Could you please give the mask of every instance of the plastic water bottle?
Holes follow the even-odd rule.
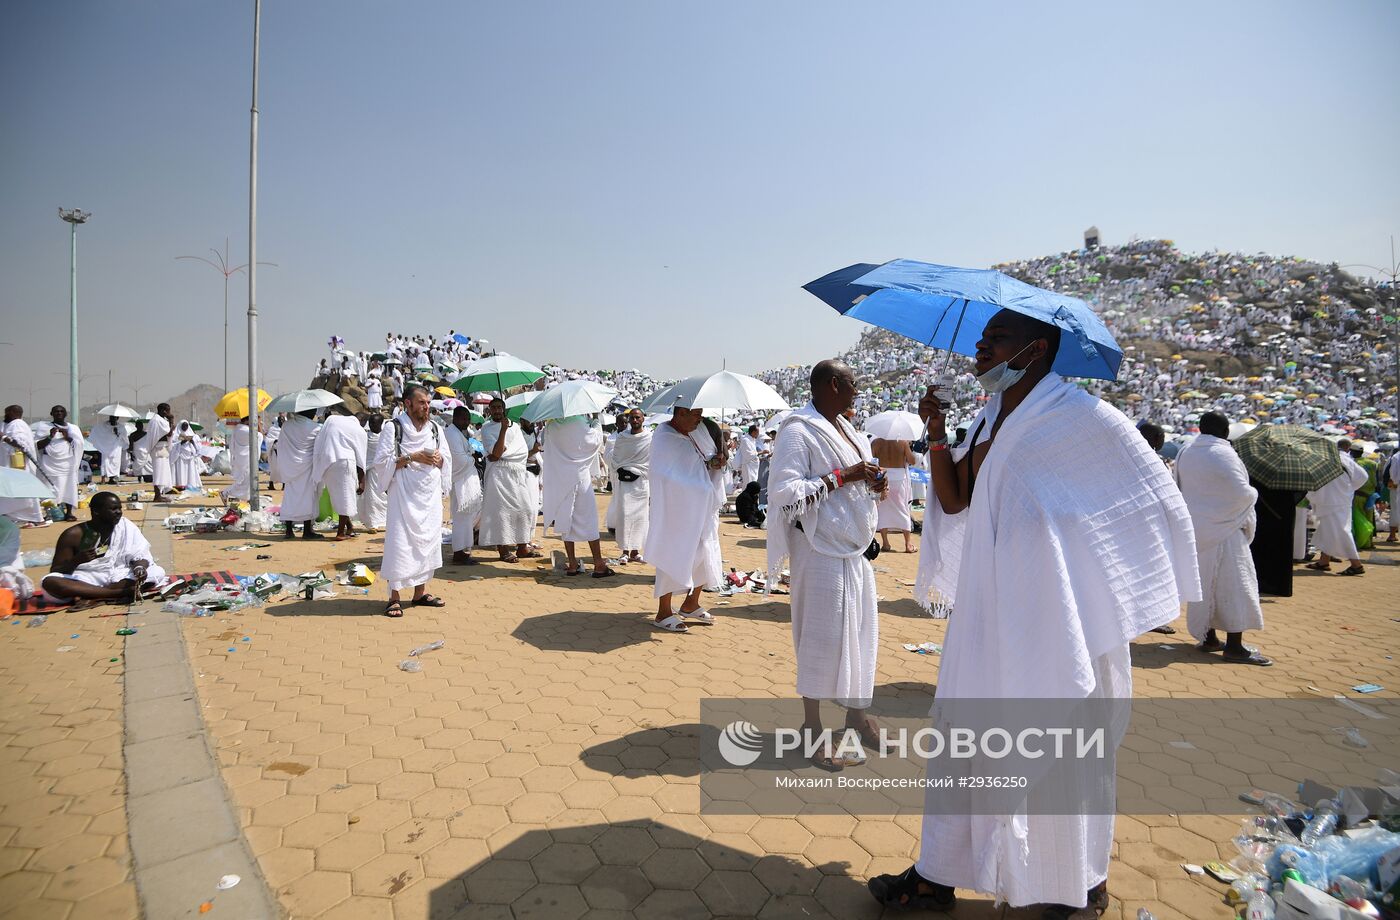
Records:
[[[1137,910],[1136,920],[1156,920],[1155,916],[1145,907]]]
[[[1313,815],[1302,832],[1301,841],[1304,847],[1312,848],[1321,840],[1333,833],[1339,823],[1340,805],[1336,800],[1329,799],[1318,802],[1314,810]]]
[[[1246,920],[1275,920],[1275,903],[1268,891],[1260,888],[1254,892],[1249,901],[1244,916]]]

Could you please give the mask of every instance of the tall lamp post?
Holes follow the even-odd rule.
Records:
[[[58,211],[61,219],[70,224],[71,248],[70,267],[70,407],[73,423],[81,427],[79,403],[79,372],[77,332],[78,328],[76,290],[76,227],[90,219],[91,213],[77,209],[64,209],[60,207]]]
[[[228,254],[229,242],[227,238],[223,254],[212,248],[210,250],[217,262],[201,256],[195,256],[189,255],[176,257],[177,260],[196,260],[209,265],[222,274],[224,279],[224,392],[229,392],[228,361],[228,313],[229,279],[233,274],[243,271],[248,268],[247,264],[230,267],[228,263]],[[258,264],[276,266],[276,263],[262,262]]]
[[[249,262],[247,268],[248,286],[247,333],[248,347],[248,380],[250,492],[250,508],[259,511],[259,463],[261,451],[261,436],[259,432],[259,408],[257,402],[257,372],[256,243],[257,161],[258,131],[258,70],[259,54],[260,0],[254,0],[250,126],[250,147],[248,248]]]

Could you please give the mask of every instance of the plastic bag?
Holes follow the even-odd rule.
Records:
[[[1352,528],[1355,541],[1358,550],[1368,550],[1372,548],[1375,527],[1368,515],[1353,506],[1352,517]]]
[[[1381,855],[1400,845],[1400,834],[1390,832],[1378,827],[1361,828],[1348,835],[1335,835],[1323,839],[1314,847],[1314,851],[1325,860],[1329,879],[1345,876],[1359,881],[1375,884],[1376,868]]]

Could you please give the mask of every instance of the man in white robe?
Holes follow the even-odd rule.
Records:
[[[251,498],[250,477],[251,430],[248,417],[244,416],[230,431],[228,441],[231,470],[231,484],[224,494],[227,499],[246,501]]]
[[[879,749],[878,727],[865,714],[873,698],[878,646],[878,612],[874,571],[865,554],[876,536],[877,505],[889,488],[871,454],[868,439],[842,416],[857,394],[853,370],[838,360],[816,363],[810,375],[812,401],[783,421],[773,451],[769,476],[770,518],[768,530],[768,569],[772,581],[790,558],[791,626],[797,666],[797,692],[804,702],[804,732],[813,763],[831,772],[863,761],[862,753],[841,751],[823,731],[820,706],[825,699],[847,708],[845,726],[865,744]]]
[[[359,493],[363,490],[368,440],[358,418],[344,415],[331,415],[325,420],[316,438],[313,454],[312,480],[321,484],[328,492],[333,512],[338,516],[337,541],[355,536],[351,519],[357,510]]]
[[[933,714],[937,728],[947,727],[943,707],[961,700],[1131,700],[1130,640],[1179,616],[1180,603],[1201,598],[1189,512],[1165,468],[1123,414],[1050,370],[1059,348],[1083,348],[1088,341],[1068,332],[1062,347],[1058,328],[1004,309],[988,321],[976,346],[977,377],[991,396],[972,428],[971,448],[957,464],[950,458],[943,406],[930,390],[918,408],[928,424],[933,496],[950,516],[966,511],[965,536]],[[931,807],[924,820],[919,861],[903,873],[870,878],[869,889],[883,905],[950,911],[958,887],[985,892],[1016,907],[1044,903],[1044,918],[1068,918],[1087,904],[1100,912],[1108,907],[1107,876],[1113,839],[1113,814],[939,814]],[[1106,727],[1113,752],[1127,727],[1121,719]],[[929,771],[948,768],[934,760]]]
[[[726,497],[726,474],[729,458],[720,447],[724,438],[718,427],[703,419],[702,410],[675,406],[670,420],[658,426],[652,437],[649,472],[650,492],[648,534],[644,550],[645,559],[655,568],[654,596],[659,601],[654,627],[669,632],[687,633],[687,621],[706,626],[715,622],[711,613],[699,605],[703,587],[719,585],[723,574],[717,515]],[[684,598],[678,611],[672,609],[672,595],[680,593]]]
[[[293,538],[295,524],[301,523],[304,539],[324,539],[323,535],[316,533],[312,527],[319,514],[321,483],[314,476],[314,457],[315,445],[321,426],[314,421],[315,410],[309,410],[287,416],[274,449],[276,477],[285,484],[280,516],[285,528],[285,538]]]
[[[452,462],[442,428],[429,418],[431,394],[422,385],[412,384],[406,388],[404,408],[381,432],[373,464],[379,469],[386,486],[388,505],[384,552],[380,573],[391,593],[385,615],[395,619],[404,616],[402,592],[412,588],[412,606],[445,607],[445,601],[427,592],[427,585],[442,562],[443,496],[451,494]]]
[[[366,406],[370,411],[377,412],[381,410],[383,405],[382,395],[383,391],[382,383],[378,377],[371,377],[366,384]]]
[[[181,420],[176,428],[172,440],[170,459],[176,488],[181,490],[190,489],[202,489],[201,473],[204,466],[198,434],[187,420]]]
[[[1229,420],[1215,412],[1204,414],[1199,421],[1200,435],[1178,455],[1173,472],[1192,518],[1203,599],[1187,604],[1188,628],[1204,652],[1222,651],[1225,661],[1265,666],[1273,662],[1243,644],[1243,631],[1264,628],[1256,570],[1250,548],[1256,524],[1255,504],[1258,493],[1250,484],[1245,466],[1229,441]],[[1216,634],[1217,630],[1227,633],[1223,644]]]
[[[89,444],[101,454],[100,474],[108,485],[119,482],[128,448],[128,430],[118,417],[112,416],[104,420],[101,420],[93,426],[89,436]]]
[[[131,601],[138,589],[158,586],[166,581],[165,571],[154,563],[151,547],[136,525],[122,517],[121,499],[112,492],[100,492],[93,496],[90,506],[91,521],[66,529],[58,538],[51,570],[41,581],[41,587],[48,596],[59,601]]]
[[[615,576],[602,557],[597,507],[592,485],[604,440],[602,431],[582,416],[550,422],[545,432],[543,457],[544,523],[546,527],[552,526],[564,542],[568,563],[565,575],[578,575],[583,571],[575,553],[575,543],[586,542],[592,555],[594,579]]]
[[[750,426],[738,439],[737,462],[739,473],[738,489],[742,491],[749,483],[758,481],[759,467],[764,448],[759,426],[755,424]]]
[[[51,410],[52,423],[47,434],[36,443],[39,465],[55,491],[56,501],[62,505],[65,513],[64,520],[71,521],[77,520],[73,513],[78,501],[79,467],[85,447],[85,442],[80,429],[67,421],[68,413],[64,406],[54,406]]]
[[[20,529],[8,515],[0,514],[0,588],[11,591],[17,600],[23,600],[32,596],[34,592],[33,583],[26,574],[21,552],[21,538]]]
[[[451,454],[452,470],[451,492],[449,506],[452,522],[452,564],[477,565],[471,554],[475,533],[482,511],[483,499],[481,482],[477,472],[475,455],[470,442],[471,412],[466,406],[454,408],[451,426],[446,429],[446,439]]]
[[[387,504],[385,493],[387,482],[383,477],[383,471],[372,462],[375,457],[384,422],[382,414],[376,412],[369,415],[368,421],[367,442],[367,454],[370,464],[366,471],[365,486],[360,496],[358,512],[359,520],[366,530],[373,534],[383,530],[386,524]]]
[[[1388,483],[1389,497],[1389,536],[1385,542],[1390,543],[1400,542],[1400,449],[1396,449],[1384,468],[1384,473],[1377,478]]]
[[[276,457],[275,446],[280,438],[282,426],[286,419],[284,414],[279,413],[270,423],[263,449],[264,459],[268,462],[269,480],[269,491],[276,491],[277,485],[281,483],[276,464]]]
[[[0,459],[11,468],[21,468],[38,477],[37,451],[32,429],[23,417],[24,411],[20,405],[10,405],[5,408],[3,428],[0,428],[0,442],[5,446],[0,452]],[[25,527],[47,524],[43,516],[39,499],[0,499],[0,514]]]
[[[488,422],[482,427],[481,436],[486,464],[479,529],[479,541],[481,546],[495,546],[501,561],[514,562],[521,558],[533,558],[543,555],[530,547],[538,505],[538,479],[526,470],[530,449],[522,427],[508,418],[504,401],[496,396],[487,407]]]
[[[1350,440],[1343,439],[1337,443],[1343,470],[1341,475],[1306,496],[1316,518],[1316,530],[1312,539],[1319,552],[1318,560],[1308,565],[1310,569],[1327,572],[1333,559],[1349,561],[1350,565],[1339,574],[1360,575],[1366,571],[1360,560],[1352,529],[1352,515],[1354,492],[1367,481],[1367,473],[1349,456]]]
[[[610,506],[616,508],[616,542],[623,555],[622,562],[642,562],[641,551],[645,545],[649,529],[650,478],[649,473],[652,433],[644,428],[645,414],[639,409],[632,409],[625,416],[626,427],[618,436],[612,455],[612,466],[616,483]]]
[[[606,474],[609,488],[609,493],[614,499],[609,501],[605,514],[604,525],[609,533],[615,533],[618,527],[617,518],[618,508],[615,500],[617,493],[618,485],[613,457],[614,451],[624,423],[619,415],[617,430],[607,434],[604,444],[602,455],[602,466]]]
[[[152,481],[154,489],[154,502],[169,501],[162,496],[162,489],[170,490],[174,488],[174,476],[170,458],[172,446],[171,442],[174,429],[174,421],[170,405],[166,403],[162,403],[157,406],[156,414],[149,419],[145,441],[145,448],[152,461]]]
[[[130,474],[139,482],[150,482],[153,472],[153,462],[146,441],[146,420],[142,418],[135,421],[133,431],[129,437],[130,453],[130,462],[129,466]]]

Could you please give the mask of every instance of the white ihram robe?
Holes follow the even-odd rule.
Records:
[[[672,593],[687,593],[700,586],[717,586],[722,579],[718,512],[725,500],[725,469],[709,470],[705,462],[719,451],[705,425],[700,425],[687,437],[667,422],[659,425],[652,437],[649,472],[650,490],[648,534],[642,554],[655,569],[654,597],[659,598]]]
[[[762,448],[762,443],[759,438],[752,436],[746,432],[739,435],[736,461],[739,472],[738,490],[744,490],[749,482],[757,481],[760,462],[758,454]]]
[[[350,517],[358,511],[358,470],[366,469],[368,442],[365,430],[357,419],[351,416],[334,415],[327,418],[316,438],[313,454],[312,480],[324,486],[328,492],[335,515]]]
[[[481,482],[478,476],[472,447],[468,442],[468,434],[449,424],[446,428],[446,440],[452,456],[451,494],[449,504],[452,522],[452,549],[454,553],[468,551],[473,546],[473,532],[480,518],[483,504],[483,495]]]
[[[621,433],[616,432],[607,436],[602,453],[602,466],[606,472],[613,499],[609,501],[605,514],[604,527],[609,530],[616,530],[618,526],[617,516],[618,510],[616,499],[618,486],[618,480],[616,476],[616,467],[613,459],[615,448]]]
[[[1200,641],[1211,628],[1229,633],[1264,628],[1256,571],[1250,548],[1256,524],[1255,502],[1258,492],[1249,485],[1248,473],[1230,441],[1202,433],[1178,456],[1173,472],[1192,518],[1203,599],[1188,604],[1187,615],[1189,632]]]
[[[131,431],[119,421],[114,425],[111,420],[102,420],[91,429],[88,443],[101,454],[100,475],[105,478],[116,478],[121,475],[129,445],[128,437]]]
[[[187,421],[182,420],[177,426],[176,431],[171,440],[170,461],[176,487],[202,489],[201,471],[203,467],[201,448],[197,434]]]
[[[396,425],[386,423],[380,435],[373,464],[386,484],[388,502],[384,554],[380,572],[390,591],[401,591],[426,584],[441,564],[443,497],[451,493],[452,457],[441,428],[430,419],[418,430],[405,411],[395,416],[403,433],[403,445],[396,444]],[[401,469],[396,469],[396,458],[401,454],[405,456],[422,450],[437,450],[443,457],[443,467],[413,462]]]
[[[71,423],[65,423],[68,439],[54,436],[59,426],[51,426],[48,443],[37,459],[55,491],[56,501],[76,507],[78,499],[79,468],[85,443],[80,429]]]
[[[68,575],[52,572],[45,575],[41,582],[41,586],[51,578],[63,578],[77,580],[94,587],[108,587],[124,580],[132,578],[131,569],[133,562],[144,561],[148,563],[145,585],[162,584],[167,580],[165,569],[156,564],[151,546],[137,526],[127,518],[121,518],[113,530],[107,552],[101,557],[79,565]]]
[[[1313,543],[1319,551],[1336,560],[1353,560],[1359,557],[1352,530],[1352,515],[1354,491],[1366,482],[1367,473],[1346,454],[1341,454],[1343,473],[1320,488],[1310,492],[1306,496],[1316,516],[1316,530],[1313,537]]]
[[[516,423],[507,427],[502,456],[494,461],[489,458],[500,437],[500,424],[488,421],[482,428],[481,435],[486,461],[478,539],[481,546],[513,547],[531,542],[538,505],[538,480],[525,469],[528,452],[527,440]]]
[[[552,525],[559,536],[567,542],[590,542],[599,539],[598,513],[592,483],[603,442],[602,429],[591,426],[583,416],[550,422],[546,431],[543,455],[544,522],[547,527]]]
[[[1129,640],[1178,617],[1181,602],[1201,598],[1189,512],[1163,464],[1122,413],[1051,372],[1004,421],[978,473],[967,520],[955,601],[941,660],[933,719],[942,728],[941,701],[982,699],[1122,699],[1131,698]],[[1014,906],[1044,903],[1084,906],[1088,890],[1106,879],[1113,838],[1113,815],[925,815],[917,871],[933,882],[990,893]],[[1000,410],[1001,396],[992,396],[985,410],[989,429]],[[1116,750],[1127,724],[1112,725],[1107,750]]]
[[[141,430],[141,436],[130,447],[130,474],[137,477],[151,476],[153,472],[153,463],[146,437],[146,430],[144,425]]]
[[[386,524],[387,502],[385,492],[386,481],[380,468],[374,465],[378,442],[381,436],[369,430],[366,435],[367,441],[367,455],[370,464],[366,471],[365,489],[359,498],[358,519],[363,526],[372,530],[383,530]]]
[[[863,556],[876,535],[877,500],[865,483],[852,483],[829,492],[821,476],[871,459],[868,439],[839,416],[834,426],[809,403],[785,419],[774,444],[769,475],[769,510],[768,547],[770,582],[776,579],[786,557],[791,559],[791,626],[797,664],[797,693],[807,699],[834,700],[854,708],[867,708],[872,700],[878,648],[878,617],[876,587],[872,564]]]
[[[169,489],[174,487],[174,476],[170,458],[171,448],[170,437],[172,433],[171,425],[163,416],[155,415],[147,422],[147,433],[143,443],[152,461],[152,484],[158,489]]]
[[[628,483],[617,477],[611,505],[617,508],[615,519],[617,545],[624,552],[641,551],[645,545],[649,529],[650,478],[649,474],[652,433],[644,429],[640,434],[632,434],[630,430],[619,434],[612,453],[613,470],[627,469],[639,477]]]
[[[37,459],[35,441],[31,427],[22,418],[3,424],[3,435],[20,446],[15,447],[7,443],[0,442],[0,458],[8,467],[13,452],[20,452],[25,458],[24,469],[37,476],[39,471],[35,463]],[[39,499],[0,499],[0,514],[20,523],[37,523],[44,520]]]
[[[319,510],[320,482],[313,477],[314,448],[321,426],[310,419],[300,415],[290,415],[283,426],[275,446],[276,456],[277,479],[285,485],[279,518],[285,523],[297,523],[316,520]]]
[[[249,425],[240,423],[231,429],[228,440],[232,481],[225,493],[226,497],[237,500],[247,500],[251,498],[250,477],[250,439],[251,429]]]

